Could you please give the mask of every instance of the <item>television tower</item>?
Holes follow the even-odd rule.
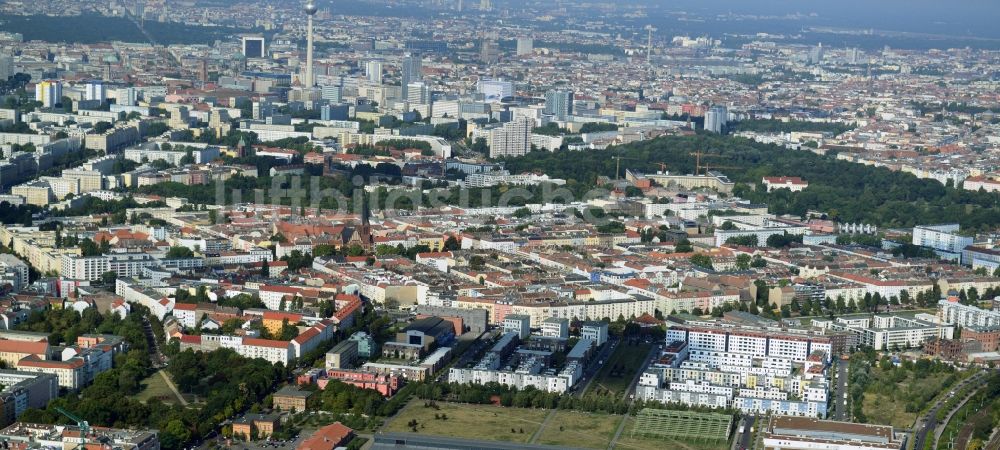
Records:
[[[313,17],[317,11],[316,5],[310,0],[304,7],[304,11],[307,15],[307,39],[305,84],[307,89],[311,89],[314,87],[313,76]]]

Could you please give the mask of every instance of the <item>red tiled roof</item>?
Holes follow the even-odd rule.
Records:
[[[296,323],[302,320],[302,314],[291,313],[275,311],[265,311],[261,317],[265,320],[281,320],[288,319],[290,323]]]
[[[42,360],[33,354],[18,361],[18,368],[23,366],[28,367],[44,368],[61,369],[77,369],[83,366],[84,362],[82,358],[75,358],[69,361],[52,361]]]
[[[38,354],[44,355],[47,353],[49,346],[47,341],[40,341],[36,342],[26,341],[4,340],[0,340],[0,353]]]
[[[352,429],[338,422],[333,423],[333,424],[320,428],[311,436],[300,444],[296,450],[331,450],[345,443],[354,433]]]
[[[783,176],[779,177],[764,177],[764,180],[769,183],[776,184],[807,184],[799,177],[786,177]]]
[[[307,342],[321,333],[318,329],[314,327],[308,329],[297,336],[291,341],[301,345]]]

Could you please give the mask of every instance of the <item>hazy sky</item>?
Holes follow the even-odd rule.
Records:
[[[681,9],[707,15],[723,14],[728,12],[744,14],[773,15],[783,15],[789,13],[816,13],[815,25],[824,25],[846,27],[869,27],[887,30],[1000,38],[1000,1],[994,0],[668,0],[649,0],[644,3],[659,5],[668,9]]]

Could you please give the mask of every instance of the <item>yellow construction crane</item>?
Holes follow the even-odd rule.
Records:
[[[735,168],[737,167],[717,166],[702,166],[701,161],[701,157],[722,157],[722,154],[704,154],[700,149],[695,152],[689,153],[690,156],[695,156],[696,160],[696,165],[694,174],[697,175],[702,174],[702,169],[706,170],[710,168]]]
[[[702,169],[704,169],[706,175],[709,170],[718,169],[739,169],[739,167],[733,166],[722,166],[715,165],[711,166],[702,166]]]

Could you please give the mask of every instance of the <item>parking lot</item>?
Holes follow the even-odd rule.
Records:
[[[206,450],[212,448],[226,448],[234,450],[275,450],[279,449],[294,450],[304,440],[316,430],[302,430],[295,439],[287,440],[260,440],[252,442],[246,442],[233,439],[228,447],[226,438],[219,438],[206,441],[202,446],[196,448]]]

